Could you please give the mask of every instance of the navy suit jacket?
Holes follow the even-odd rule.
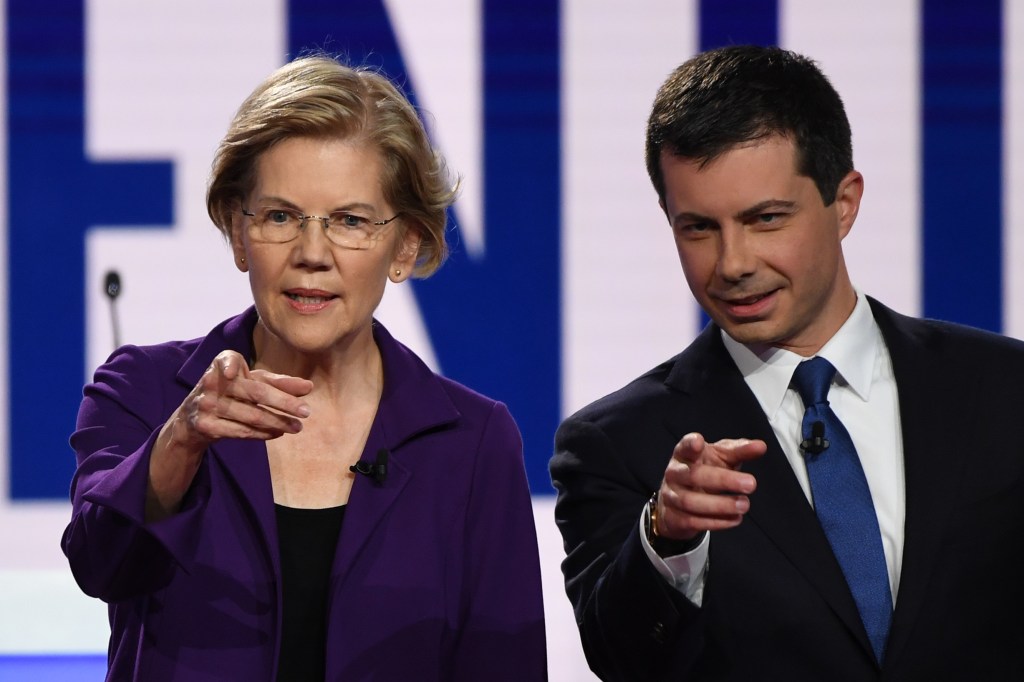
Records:
[[[373,461],[379,448],[391,451],[384,483],[356,476],[332,566],[328,615],[327,680],[538,680],[546,678],[545,641],[538,550],[519,433],[505,406],[435,374],[375,322],[374,337],[382,354],[385,388],[361,459]],[[87,387],[72,442],[79,462],[72,486],[73,516],[61,542],[77,581],[86,593],[109,602],[111,629],[108,680],[209,682],[274,680],[279,639],[281,604],[279,549],[266,444],[255,440],[222,440],[209,448],[179,513],[153,524],[143,520],[149,457],[155,435],[219,352],[230,347],[250,358],[255,311],[251,309],[194,341],[118,349]]]
[[[898,391],[906,476],[905,543],[899,589],[885,660],[879,668],[840,569],[768,421],[722,343],[719,329],[711,324],[684,352],[566,420],[559,429],[550,471],[558,491],[556,517],[568,553],[562,567],[590,666],[605,680],[886,680],[901,681],[1024,679],[1024,477],[1024,342],[955,325],[904,317],[871,300],[872,309],[891,355]],[[758,479],[748,515],[736,529],[712,533],[703,605],[698,609],[657,575],[643,551],[637,526],[644,504],[659,484],[676,441],[693,430],[712,440],[743,437],[764,439],[768,453],[743,467]]]

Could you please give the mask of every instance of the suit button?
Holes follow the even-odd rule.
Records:
[[[652,628],[650,634],[651,638],[655,640],[659,644],[663,644],[665,637],[665,628],[662,622],[656,622]]]

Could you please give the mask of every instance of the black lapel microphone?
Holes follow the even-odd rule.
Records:
[[[811,427],[811,437],[802,441],[799,446],[803,451],[817,456],[829,447],[830,443],[825,437],[825,427],[823,421],[814,421]]]
[[[104,291],[110,302],[110,309],[113,337],[114,350],[121,346],[120,336],[120,330],[115,302],[122,290],[121,279],[119,273],[115,270],[110,270],[105,274]]]
[[[387,475],[389,452],[387,448],[381,448],[376,454],[375,462],[361,460],[350,467],[350,471],[366,476],[374,480],[378,486],[382,485],[385,480]]]

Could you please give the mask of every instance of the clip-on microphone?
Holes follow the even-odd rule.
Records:
[[[823,452],[829,447],[830,443],[825,437],[825,427],[823,422],[819,421],[814,421],[811,427],[811,437],[802,441],[799,446],[803,451],[816,456]]]
[[[376,454],[375,462],[372,463],[367,461],[361,460],[350,467],[350,471],[372,478],[378,486],[383,484],[387,475],[389,451],[385,448],[381,448]]]

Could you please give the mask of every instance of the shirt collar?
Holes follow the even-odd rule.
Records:
[[[849,318],[816,355],[827,358],[837,371],[837,380],[843,381],[863,400],[868,400],[876,360],[882,340],[880,331],[874,319],[865,295],[858,291],[855,307]],[[757,352],[731,338],[723,330],[721,334],[724,345],[769,419],[773,419],[784,398],[796,366],[806,358],[785,349],[771,348]]]

